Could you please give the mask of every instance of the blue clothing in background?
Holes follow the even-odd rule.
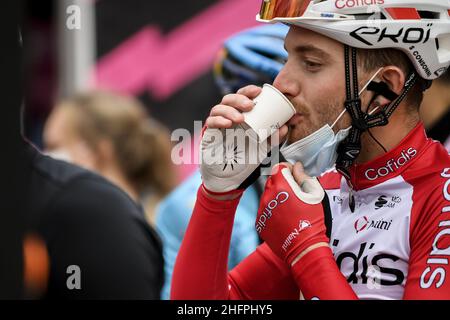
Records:
[[[157,209],[156,216],[156,228],[159,233],[163,243],[164,266],[165,282],[162,291],[161,298],[166,300],[170,298],[170,288],[172,275],[177,255],[191,216],[195,202],[198,188],[201,184],[201,177],[198,171],[186,180],[166,197],[160,204]],[[229,269],[233,268],[237,264],[248,255],[255,250],[259,243],[259,239],[254,226],[257,211],[259,203],[258,193],[254,187],[249,187],[245,192],[238,206],[235,218],[231,240],[228,264]]]

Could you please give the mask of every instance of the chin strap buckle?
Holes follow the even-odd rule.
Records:
[[[359,154],[361,149],[361,145],[359,141],[353,143],[349,141],[344,141],[344,143],[339,144],[338,149],[337,147],[338,158],[336,162],[338,164],[343,167],[348,167],[355,161]]]

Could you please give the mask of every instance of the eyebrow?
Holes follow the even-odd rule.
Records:
[[[313,45],[299,45],[293,48],[294,53],[295,52],[303,54],[309,53],[314,54],[322,58],[326,58],[325,59],[332,57],[327,52]],[[285,45],[285,50],[288,51],[286,47]]]

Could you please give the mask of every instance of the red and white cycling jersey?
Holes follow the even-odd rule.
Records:
[[[444,143],[444,147],[450,152],[450,136]]]
[[[397,147],[377,159],[361,165],[354,165],[351,169],[352,181],[356,206],[353,213],[349,208],[349,188],[345,179],[334,170],[325,174],[319,179],[328,195],[333,219],[330,245],[338,268],[336,278],[341,272],[359,299],[450,299],[450,156],[441,144],[427,138],[423,126],[419,123]],[[226,260],[234,213],[238,200],[218,201],[206,197],[199,192],[196,207],[180,251],[174,276],[172,298],[225,299],[297,299],[299,291],[295,281],[295,267],[292,271],[264,244],[227,275]],[[348,298],[351,296],[337,293],[332,298]],[[319,288],[316,296],[320,297],[320,291],[328,288]]]
[[[450,167],[449,158],[440,144],[427,139],[422,127],[418,125],[403,141],[399,146],[387,154],[369,163],[352,167],[352,183],[355,187],[354,196],[356,204],[355,213],[351,212],[348,205],[349,191],[347,182],[336,172],[327,173],[320,179],[329,197],[333,221],[332,233],[330,244],[337,264],[359,298],[382,299],[402,299],[406,283],[413,281],[422,289],[439,288],[450,275],[446,267],[450,259],[450,215],[445,213],[450,209]],[[421,267],[416,267],[419,260]],[[410,271],[410,263],[414,264]]]

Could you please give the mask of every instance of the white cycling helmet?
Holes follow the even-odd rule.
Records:
[[[302,27],[324,35],[343,43],[351,47],[366,49],[394,48],[405,52],[413,64],[418,74],[424,79],[431,80],[441,76],[450,64],[450,0],[262,0],[261,10],[256,19],[261,22],[281,22]]]
[[[391,115],[417,82],[419,77],[425,79],[420,85],[421,90],[426,90],[432,80],[445,73],[450,64],[450,0],[262,0],[262,7],[256,19],[261,22],[282,22],[289,25],[296,25],[324,35],[344,44],[346,94],[345,107],[352,119],[352,126],[348,137],[338,146],[337,153],[336,169],[346,178],[351,190],[353,189],[349,168],[357,158],[361,150],[361,134],[373,127],[386,125]],[[405,52],[416,69],[408,75],[402,90],[398,95],[391,91],[385,83],[372,81],[366,89],[375,92],[375,96],[382,95],[392,101],[375,114],[369,114],[361,110],[357,75],[356,48],[371,49],[393,48]],[[352,211],[356,208],[353,194],[350,190],[349,204]]]

